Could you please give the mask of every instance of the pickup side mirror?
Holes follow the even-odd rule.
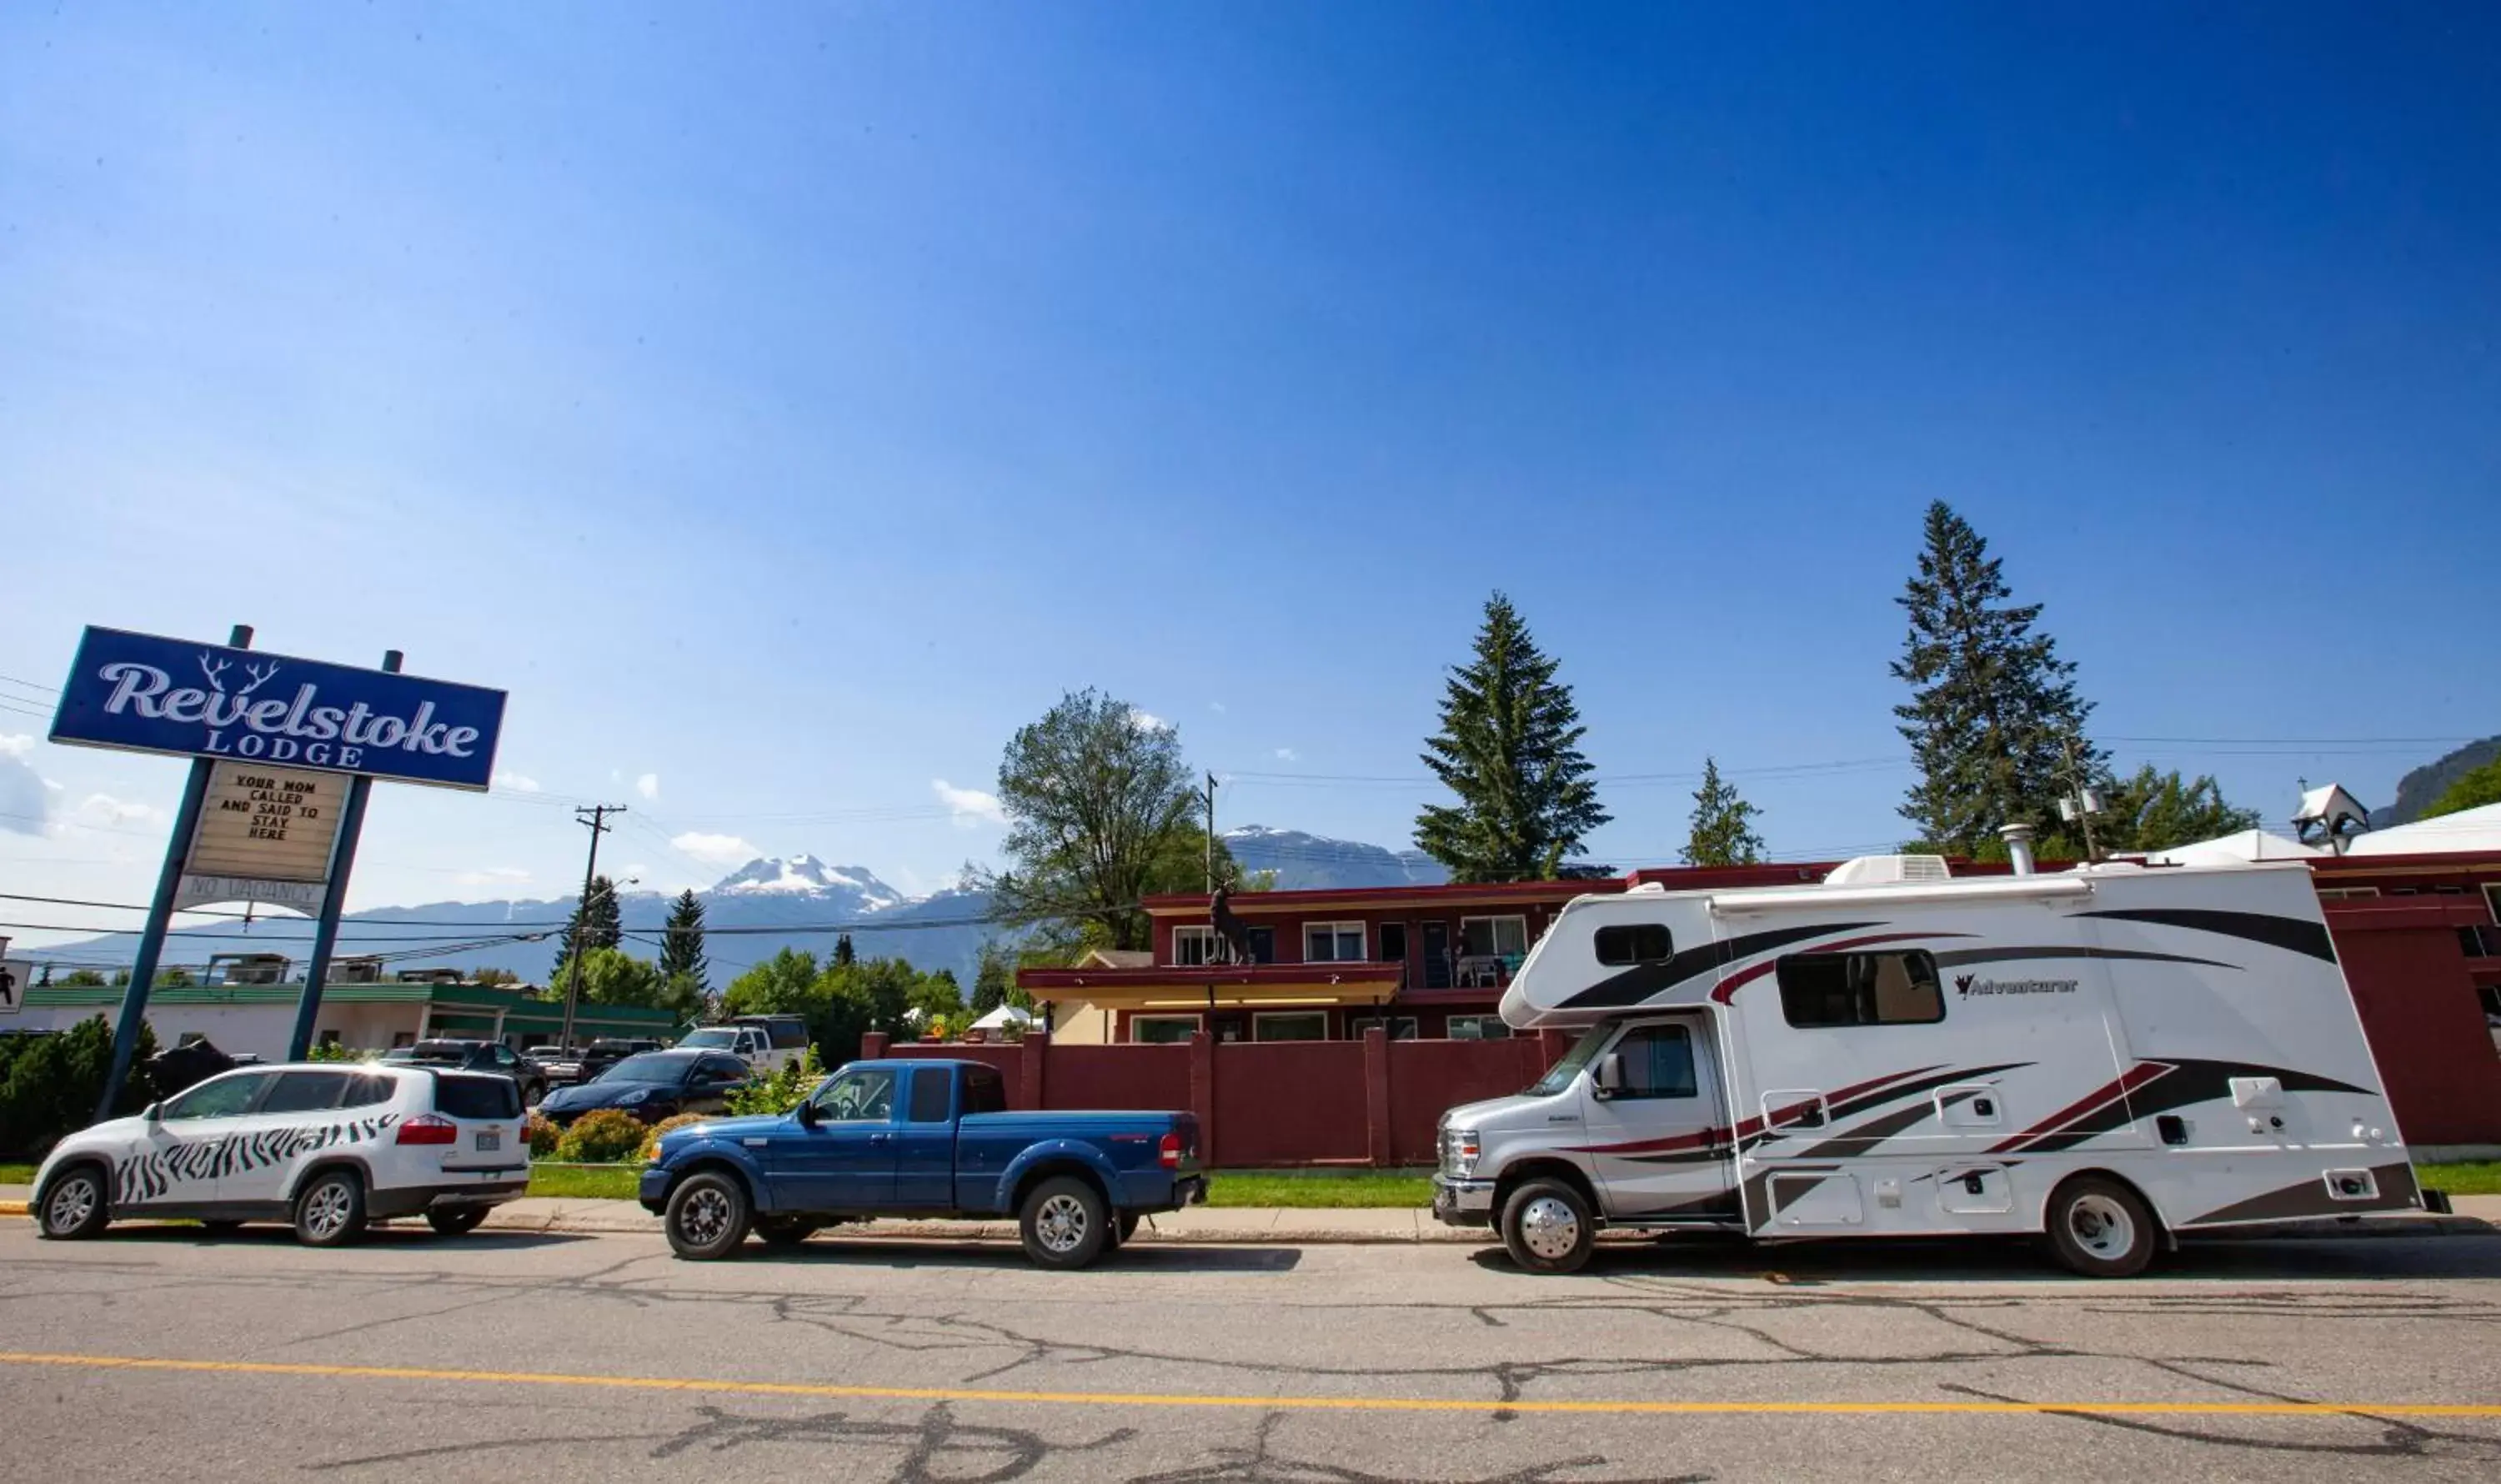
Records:
[[[820,1111],[812,1100],[801,1102],[795,1110],[795,1117],[802,1128],[813,1129],[820,1122]]]
[[[1622,1057],[1617,1053],[1610,1053],[1599,1059],[1593,1070],[1593,1093],[1601,1099],[1612,1097],[1621,1091],[1624,1086]]]

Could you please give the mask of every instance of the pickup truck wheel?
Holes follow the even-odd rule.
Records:
[[[804,1243],[821,1229],[818,1223],[791,1217],[769,1216],[757,1218],[754,1230],[769,1247],[794,1248]]]
[[[1517,1265],[1527,1271],[1543,1274],[1568,1274],[1585,1265],[1593,1245],[1594,1220],[1583,1197],[1570,1184],[1554,1179],[1533,1179],[1521,1185],[1508,1199],[1501,1214],[1500,1231],[1506,1249]]]
[[[744,1240],[752,1222],[751,1206],[744,1187],[735,1179],[719,1172],[695,1173],[681,1183],[669,1197],[664,1218],[664,1231],[676,1256],[685,1260],[708,1261],[729,1257]]]
[[[1111,1214],[1103,1198],[1088,1182],[1069,1175],[1043,1180],[1025,1197],[1019,1220],[1022,1243],[1030,1260],[1041,1266],[1062,1269],[1084,1268],[1099,1259],[1112,1239]]]

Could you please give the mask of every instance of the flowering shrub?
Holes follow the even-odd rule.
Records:
[[[640,1160],[648,1164],[657,1159],[660,1140],[663,1136],[680,1129],[710,1121],[716,1116],[704,1113],[683,1113],[671,1117],[652,1127],[641,1146]]]
[[[554,1149],[558,1161],[574,1163],[615,1163],[623,1161],[641,1146],[647,1130],[627,1111],[619,1109],[599,1109],[584,1115],[563,1132]]]
[[[533,1159],[549,1159],[555,1153],[562,1131],[557,1126],[535,1111],[526,1117],[524,1130]]]

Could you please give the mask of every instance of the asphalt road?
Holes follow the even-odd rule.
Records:
[[[1009,1248],[818,1240],[797,1255],[685,1265],[651,1237],[387,1232],[350,1252],[307,1253],[271,1231],[218,1242],[181,1229],[133,1229],[88,1244],[49,1244],[0,1221],[0,1425],[13,1473],[29,1477],[591,1479],[1090,1480],[1524,1484],[1679,1479],[2351,1478],[2490,1479],[2501,1475],[2501,1236],[2288,1241],[2191,1249],[2155,1277],[2105,1285],[2050,1275],[2022,1248],[1631,1246],[1575,1279],[1531,1279],[1493,1254],[1448,1246],[1142,1247],[1087,1274],[1042,1274]]]

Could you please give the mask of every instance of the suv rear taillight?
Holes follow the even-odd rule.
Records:
[[[395,1143],[403,1145],[453,1145],[457,1139],[457,1126],[450,1120],[432,1113],[411,1117],[400,1125],[395,1135]]]
[[[1160,1140],[1158,1146],[1158,1158],[1160,1165],[1169,1169],[1178,1169],[1184,1151],[1183,1141],[1178,1132],[1167,1132]]]

